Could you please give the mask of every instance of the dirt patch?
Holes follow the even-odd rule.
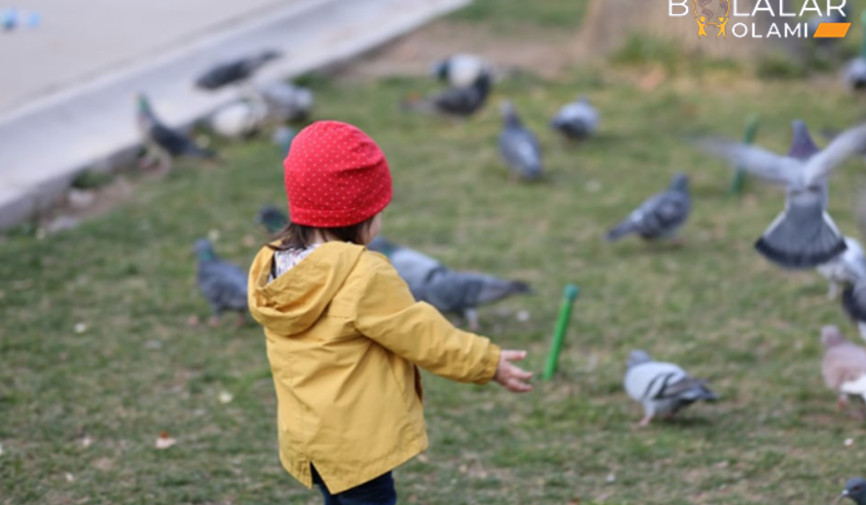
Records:
[[[452,54],[464,52],[478,54],[494,64],[500,70],[520,69],[550,79],[559,77],[564,69],[577,62],[582,52],[576,42],[577,32],[526,27],[506,34],[496,32],[486,27],[474,24],[448,21],[440,21],[419,29],[353,61],[334,73],[338,78],[353,80],[372,80],[392,76],[419,76],[428,74],[431,63]]]

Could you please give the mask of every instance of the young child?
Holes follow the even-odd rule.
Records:
[[[415,302],[408,288],[385,257],[365,249],[381,227],[381,213],[392,198],[391,176],[387,162],[377,144],[357,127],[336,121],[319,121],[299,132],[284,163],[284,179],[292,221],[279,239],[257,253],[249,275],[249,303],[252,316],[263,325],[278,402],[279,455],[285,469],[307,487],[319,484],[327,505],[396,504],[396,495],[391,470],[424,450],[428,444],[423,415],[421,381],[416,365],[453,380],[483,384],[493,379],[515,393],[532,390],[527,381],[532,375],[509,362],[525,358],[525,352],[502,350],[486,338],[456,329],[431,305]]]

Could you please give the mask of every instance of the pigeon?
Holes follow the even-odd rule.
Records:
[[[396,245],[381,237],[377,237],[367,247],[388,257],[394,267],[409,287],[416,300],[427,302],[443,313],[459,313],[467,320],[470,330],[475,331],[478,327],[477,307],[497,301],[515,294],[525,294],[531,292],[528,284],[521,281],[501,279],[490,275],[473,272],[454,271],[445,266],[437,260],[412,249]]]
[[[295,130],[292,129],[285,126],[278,126],[271,135],[271,142],[279,147],[284,158],[287,155],[296,134]]]
[[[206,239],[199,239],[194,246],[197,259],[197,283],[200,291],[208,301],[212,310],[212,316],[209,323],[213,326],[218,326],[220,315],[227,310],[233,310],[239,313],[238,325],[243,324],[248,306],[247,297],[247,273],[237,266],[229,262],[218,258],[210,241]]]
[[[634,232],[646,240],[652,240],[674,237],[685,222],[689,216],[691,205],[688,181],[688,176],[683,173],[677,173],[673,177],[667,190],[654,195],[645,201],[624,220],[609,230],[606,235],[606,241],[614,241]]]
[[[842,295],[842,307],[848,315],[856,324],[861,337],[866,341],[866,279],[858,279],[852,283],[848,283],[843,290]]]
[[[643,405],[645,415],[638,424],[646,427],[655,415],[672,416],[682,409],[699,400],[715,401],[718,396],[707,387],[705,382],[690,376],[677,364],[654,361],[644,350],[634,350],[629,355],[624,381],[625,390],[630,397]]]
[[[482,74],[492,79],[492,73],[490,65],[477,55],[463,53],[459,53],[433,63],[431,73],[440,80],[445,82],[450,86],[454,88],[461,88],[471,86]]]
[[[275,207],[270,205],[264,205],[258,212],[255,217],[255,222],[265,230],[269,234],[273,235],[278,233],[284,229],[289,223],[289,219],[286,213]]]
[[[817,271],[829,280],[828,298],[832,300],[837,297],[842,286],[849,283],[853,284],[860,279],[866,279],[866,256],[860,243],[856,239],[846,236],[843,239],[846,247],[845,251],[835,257],[829,261],[816,267]]]
[[[866,89],[866,59],[862,56],[858,56],[847,63],[843,72],[843,78],[846,85],[853,91],[861,91]]]
[[[793,123],[794,133],[791,149],[786,156],[781,156],[756,146],[718,140],[702,142],[707,151],[720,156],[769,181],[784,184],[786,188],[786,207],[755,244],[756,249],[769,260],[784,268],[793,269],[813,268],[830,260],[845,250],[844,239],[827,211],[827,180],[832,170],[850,157],[860,153],[866,146],[866,124],[860,125],[843,132],[821,151],[817,149],[809,136],[805,124],[797,120]]]
[[[181,133],[162,124],[155,114],[147,97],[140,93],[137,97],[137,123],[145,145],[146,151],[145,157],[140,164],[144,167],[149,166],[156,162],[162,171],[170,170],[172,157],[187,156],[209,159],[216,157],[213,152],[199,147],[190,139]]]
[[[844,498],[848,498],[855,502],[858,505],[866,505],[866,479],[859,477],[855,477],[847,480],[845,484],[845,488],[843,491],[834,503],[839,503],[837,502]]]
[[[860,396],[866,395],[866,388],[860,379],[866,377],[866,348],[858,346],[845,339],[837,327],[832,325],[823,327],[821,331],[821,341],[825,349],[822,364],[822,374],[826,385],[832,390],[839,394],[838,400],[840,408],[845,405],[849,394]]]
[[[257,88],[258,92],[268,107],[268,115],[273,119],[279,122],[303,121],[308,118],[314,103],[313,93],[310,89],[298,86],[286,82],[278,81]]]
[[[211,68],[205,72],[196,79],[195,84],[198,88],[211,91],[221,88],[229,84],[238,83],[247,79],[262,66],[269,62],[282,56],[279,51],[271,50],[266,50],[256,55],[242,58],[228,62],[219,64]]]
[[[487,74],[481,74],[473,83],[468,86],[457,88],[449,88],[439,93],[418,101],[407,101],[403,103],[403,108],[425,112],[436,112],[454,117],[463,118],[470,116],[479,110],[485,103],[490,91],[491,79]]]
[[[585,139],[595,133],[599,122],[599,112],[591,105],[586,97],[581,97],[577,101],[567,104],[561,108],[553,119],[550,124],[552,128],[560,132],[567,138],[573,140]]]
[[[503,124],[499,139],[499,150],[513,177],[529,181],[540,179],[543,171],[540,147],[536,138],[533,133],[523,126],[511,102],[504,102],[502,108]]]
[[[207,122],[213,132],[225,138],[232,139],[248,138],[257,132],[264,122],[268,114],[267,106],[257,98],[251,98],[233,102],[218,109],[211,114]]]

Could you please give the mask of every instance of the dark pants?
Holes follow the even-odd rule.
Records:
[[[313,482],[319,486],[324,497],[324,505],[395,505],[397,501],[396,492],[392,475],[390,471],[372,480],[350,489],[337,494],[331,494],[328,490],[314,466],[311,466]]]

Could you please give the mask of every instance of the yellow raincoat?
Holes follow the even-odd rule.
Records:
[[[307,487],[313,486],[309,463],[313,463],[331,493],[338,493],[382,475],[424,450],[428,444],[422,409],[422,389],[416,364],[436,374],[459,381],[483,384],[493,379],[501,350],[486,338],[454,328],[433,306],[415,302],[407,286],[384,256],[354,244],[328,241],[283,275],[268,283],[274,252],[265,246],[256,256],[249,275],[249,307],[254,318],[263,325],[278,402],[278,430],[281,462],[287,471]]]

